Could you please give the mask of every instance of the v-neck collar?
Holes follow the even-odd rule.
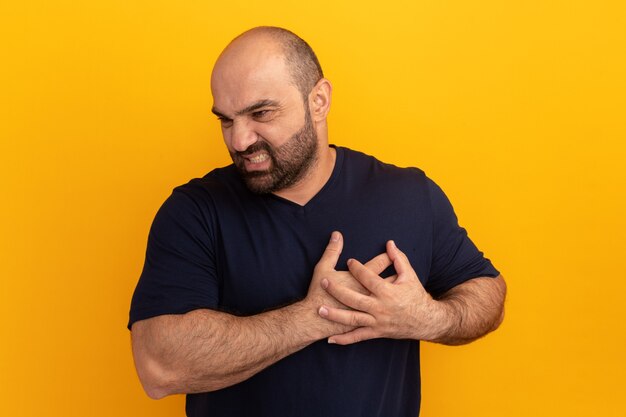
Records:
[[[324,201],[325,197],[332,189],[340,175],[343,166],[344,154],[344,148],[331,144],[328,146],[335,149],[336,153],[335,163],[330,177],[322,187],[308,202],[303,205],[301,205],[288,199],[272,194],[267,195],[267,198],[287,207],[291,207],[295,210],[305,211],[310,209],[320,203]]]

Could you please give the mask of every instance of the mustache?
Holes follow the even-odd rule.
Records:
[[[262,141],[259,141],[251,145],[244,151],[238,151],[234,153],[236,155],[242,157],[252,154],[259,151],[263,151],[267,152],[270,156],[273,155],[272,149],[270,147],[266,142]]]

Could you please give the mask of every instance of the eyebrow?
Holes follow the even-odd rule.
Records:
[[[261,108],[266,107],[278,107],[279,105],[277,101],[268,99],[264,99],[266,100],[261,100],[248,106],[241,110],[235,112],[235,115],[241,115],[251,113]],[[219,117],[229,119],[229,117],[225,115],[218,110],[213,106],[211,112]]]

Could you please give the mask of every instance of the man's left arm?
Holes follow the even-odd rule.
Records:
[[[348,264],[351,273],[362,285],[370,291],[369,295],[358,293],[346,287],[327,280],[322,281],[322,286],[341,303],[354,309],[350,310],[321,306],[318,313],[326,319],[349,325],[358,328],[347,333],[333,336],[328,339],[329,343],[348,344],[375,338],[416,339],[451,345],[465,344],[477,339],[496,329],[503,320],[506,285],[502,277],[479,277],[471,279],[454,287],[435,299],[423,287],[405,254],[390,241],[387,245],[387,252],[395,267],[397,274],[396,279],[384,279],[370,271],[358,261],[349,259]]]

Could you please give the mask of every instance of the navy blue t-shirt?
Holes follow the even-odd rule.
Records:
[[[407,256],[426,290],[435,297],[466,280],[481,276],[496,277],[499,273],[469,239],[465,230],[459,226],[453,209],[443,191],[419,169],[398,167],[383,163],[370,156],[338,146],[336,161],[330,180],[304,207],[275,195],[255,195],[248,190],[233,165],[214,170],[203,177],[176,188],[157,213],[150,231],[144,268],[133,297],[128,328],[136,321],[164,314],[181,314],[200,308],[215,309],[237,315],[252,315],[301,300],[306,296],[314,267],[322,255],[332,231],[337,230],[344,235],[344,247],[336,269],[347,270],[346,262],[350,257],[364,262],[385,251],[385,243],[391,238]],[[216,416],[418,416],[420,400],[419,341],[376,339],[347,346],[328,345],[325,340],[319,341],[283,359],[243,382],[217,391],[187,396],[187,416]]]

